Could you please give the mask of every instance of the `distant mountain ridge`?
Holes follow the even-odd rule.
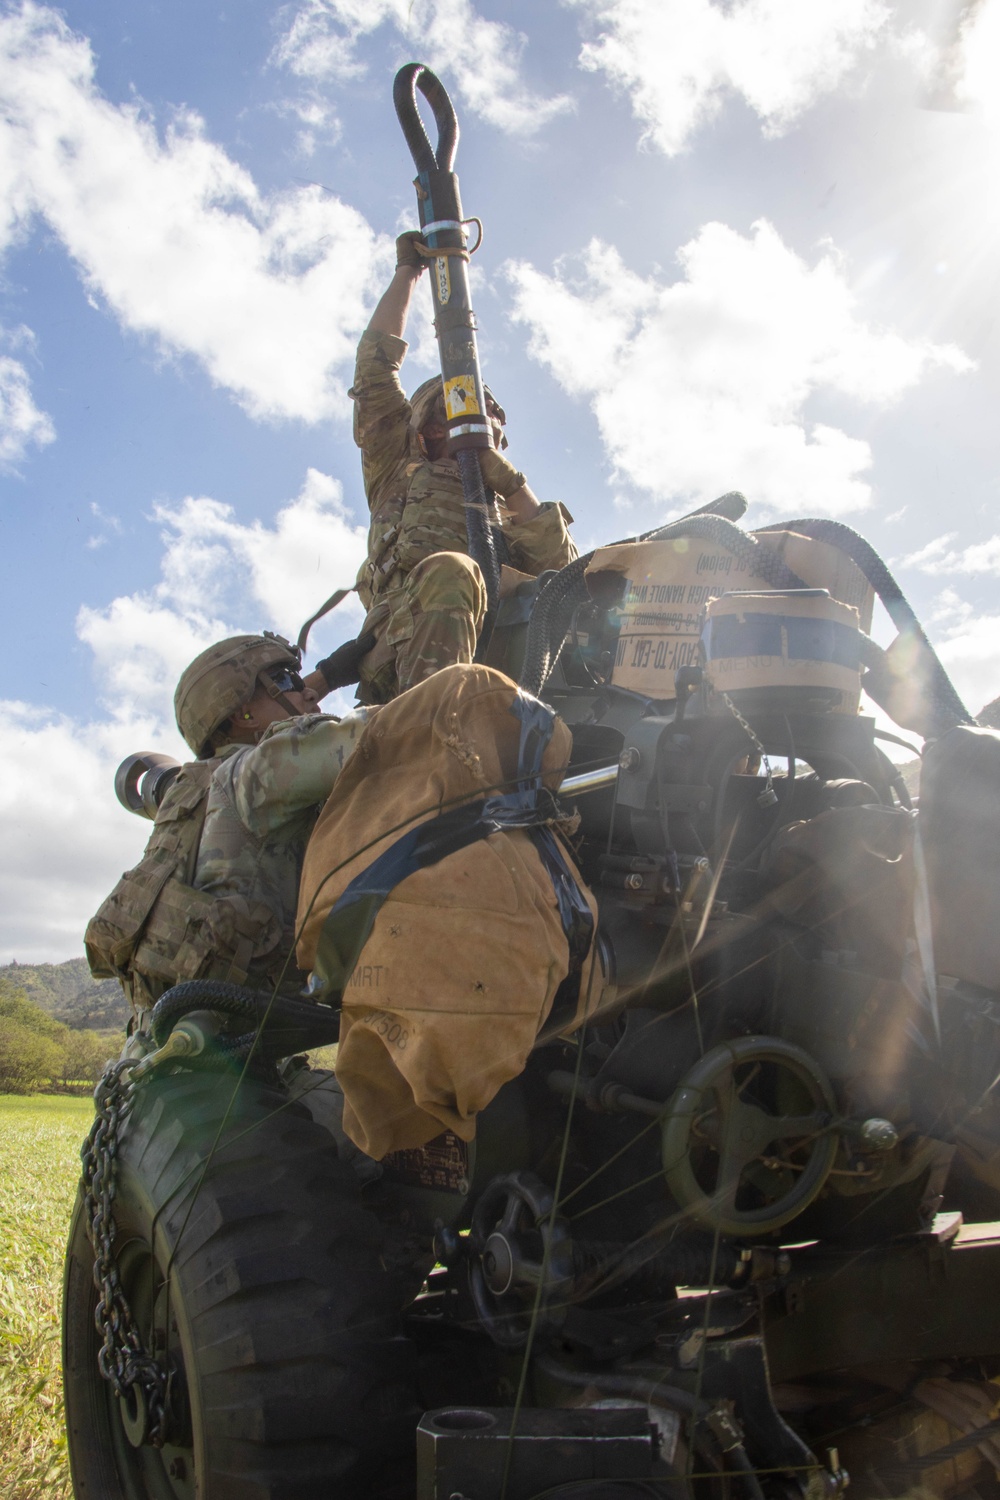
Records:
[[[131,1011],[117,980],[93,980],[85,959],[81,957],[54,964],[47,963],[32,965],[15,962],[0,967],[0,979],[24,991],[28,998],[53,1017],[73,1029],[123,1029]]]

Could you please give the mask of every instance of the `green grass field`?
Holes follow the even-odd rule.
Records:
[[[0,1492],[6,1500],[59,1500],[70,1495],[59,1364],[59,1316],[62,1262],[71,1207],[80,1170],[79,1147],[94,1115],[91,1098],[0,1095]]]

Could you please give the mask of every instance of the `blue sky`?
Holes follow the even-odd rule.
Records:
[[[224,9],[188,0],[0,5],[0,512],[6,661],[0,691],[0,959],[60,959],[78,954],[85,917],[142,846],[146,830],[113,802],[113,767],[132,748],[180,750],[169,705],[177,673],[204,643],[237,629],[289,632],[357,568],[366,513],[347,397],[355,342],[391,269],[393,235],[415,221],[412,169],[390,102],[394,69],[415,57],[440,71],[462,119],[458,166],[465,210],[486,222],[473,280],[485,371],[509,413],[510,454],[541,498],[567,501],[581,547],[636,531],[733,487],[749,495],[751,525],[796,515],[835,515],[867,534],[895,569],[974,711],[1000,692],[997,261],[1000,239],[999,0],[573,0],[536,4],[427,0],[246,0]],[[419,290],[405,377],[414,384],[434,368],[426,298]],[[355,632],[360,610],[350,602],[314,633],[319,652]]]

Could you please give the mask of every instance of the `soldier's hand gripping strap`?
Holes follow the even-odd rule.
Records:
[[[594,919],[550,826],[562,819],[556,800],[541,781],[542,756],[551,737],[556,715],[547,705],[519,690],[509,711],[521,721],[517,786],[513,791],[457,807],[405,833],[350,883],[326,917],[319,937],[309,993],[330,1003],[341,996],[356,967],[382,905],[394,888],[409,876],[496,832],[525,829],[532,838],[553,884],[569,955],[568,971],[556,995],[552,1011],[570,1020],[578,1000],[581,971],[593,938]]]
[[[329,690],[348,686],[358,682],[360,671],[360,663],[376,644],[376,636],[374,632],[369,631],[352,640],[345,642],[327,657],[316,663],[316,670],[322,674]]]

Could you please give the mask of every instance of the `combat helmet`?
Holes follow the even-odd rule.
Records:
[[[419,434],[435,414],[435,407],[439,407],[438,416],[444,421],[443,396],[443,384],[441,375],[436,375],[421,384],[410,397],[411,413],[408,427],[414,435]],[[494,404],[502,426],[506,422],[506,414],[489,387],[484,385],[485,394]],[[506,437],[502,435],[501,442],[502,449],[508,446]]]
[[[270,667],[281,665],[297,672],[301,664],[300,652],[284,638],[270,632],[257,635],[240,635],[222,640],[199,654],[181,674],[174,696],[175,717],[182,736],[199,759],[210,756],[213,734],[240,706],[254,695],[261,675]]]

